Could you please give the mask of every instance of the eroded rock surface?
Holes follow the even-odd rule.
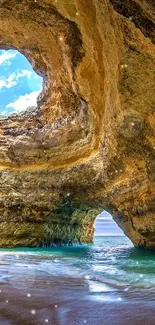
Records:
[[[154,27],[155,7],[153,0],[109,0],[75,0],[71,1],[41,0],[8,0],[0,2],[0,49],[16,49],[25,55],[32,65],[35,71],[44,78],[43,90],[38,99],[38,106],[36,110],[0,119],[0,177],[0,246],[30,245],[48,245],[55,243],[91,242],[93,237],[93,224],[98,213],[105,209],[111,213],[114,219],[136,246],[154,249],[155,245],[155,84],[155,31]]]

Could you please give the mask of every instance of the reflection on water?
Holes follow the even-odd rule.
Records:
[[[70,279],[82,279],[96,281],[100,283],[105,283],[119,288],[123,287],[130,286],[130,290],[138,287],[142,289],[149,288],[155,288],[155,253],[144,251],[140,249],[135,249],[127,238],[123,237],[96,237],[93,245],[88,245],[69,247],[54,247],[46,249],[42,248],[29,249],[25,248],[20,248],[7,250],[1,249],[0,252],[0,265],[1,279],[9,279],[16,288],[17,274],[18,272],[18,280],[23,277],[22,286],[25,280],[27,286],[31,285],[32,278],[35,278],[37,273],[45,274],[45,273],[57,278],[60,277],[64,279],[70,277]],[[28,277],[30,273],[32,277]]]
[[[45,309],[50,307],[51,317],[55,317],[55,324],[61,322],[62,314],[65,320],[63,324],[67,325],[68,310],[72,310],[77,308],[81,314],[83,309],[81,305],[86,307],[89,301],[89,305],[94,304],[103,306],[114,302],[120,306],[127,303],[147,303],[155,300],[155,253],[144,251],[140,249],[135,249],[130,241],[124,237],[96,237],[93,245],[88,245],[69,247],[54,247],[46,249],[42,248],[28,249],[24,248],[10,249],[9,250],[3,249],[0,250],[0,275],[1,291],[5,294],[6,288],[10,288],[14,292],[10,294],[16,301],[19,294],[27,300],[21,304],[30,309],[31,316],[36,318],[40,309]],[[4,301],[10,301],[7,294]],[[110,308],[115,308],[112,303]],[[37,319],[37,325],[41,321]],[[76,299],[77,305],[73,304]],[[49,319],[45,317],[45,320]],[[60,309],[57,311],[53,310]]]

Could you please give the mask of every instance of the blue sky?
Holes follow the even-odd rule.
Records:
[[[95,235],[98,236],[120,236],[125,234],[122,231],[113,220],[111,215],[107,212],[105,211],[99,215],[96,219],[95,224]]]
[[[30,106],[36,106],[36,99],[40,92],[42,88],[42,78],[35,73],[31,65],[25,57],[25,56],[14,50],[1,50],[0,53],[0,115],[7,115],[11,113],[18,113],[24,110]]]

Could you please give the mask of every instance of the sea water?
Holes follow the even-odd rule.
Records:
[[[0,249],[0,293],[9,294],[6,288],[11,288],[11,294],[16,304],[18,293],[21,297],[21,306],[28,303],[22,297],[30,301],[31,297],[35,297],[35,303],[31,301],[32,311],[45,309],[45,305],[51,306],[51,313],[54,306],[63,308],[58,310],[59,314],[60,320],[53,322],[52,318],[50,324],[73,324],[78,322],[77,318],[81,317],[81,322],[87,321],[88,324],[122,324],[126,324],[124,319],[128,319],[127,324],[134,324],[134,320],[130,321],[132,312],[130,307],[135,308],[138,319],[142,316],[145,307],[154,309],[155,305],[155,253],[139,249],[134,248],[129,239],[123,236],[115,237],[94,237],[94,244],[86,245],[43,248],[32,248]],[[155,324],[155,315],[150,313],[150,322],[140,320],[140,324]],[[114,317],[101,322],[101,315],[106,305],[106,317]],[[92,323],[92,305],[98,311]],[[120,315],[125,311],[127,304],[126,313],[121,323]],[[35,324],[43,324],[39,318]],[[137,302],[142,308],[138,312]],[[99,311],[97,308],[97,303],[100,307]],[[57,317],[52,314],[49,317]],[[41,316],[45,317],[42,311]],[[110,309],[115,307],[115,311]],[[137,319],[135,324],[139,324]],[[63,318],[60,317],[63,313]],[[26,320],[28,316],[26,313]]]
[[[4,249],[0,249],[0,269],[1,279],[6,277],[8,279],[12,275],[13,269],[16,274],[18,270],[20,277],[20,272],[29,270],[35,274],[38,271],[57,277],[83,278],[87,280],[94,281],[112,286],[116,288],[137,289],[135,288],[148,289],[155,289],[155,252],[134,248],[131,242],[127,237],[123,236],[116,237],[116,236],[100,236],[94,238],[94,243],[86,245],[68,246],[44,248],[26,248]]]

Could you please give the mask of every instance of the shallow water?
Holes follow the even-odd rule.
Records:
[[[131,242],[125,237],[95,237],[93,245],[88,245],[69,247],[60,247],[28,249],[24,248],[12,249],[0,249],[0,324],[42,324],[47,323],[57,325],[80,324],[85,323],[94,325],[97,324],[123,324],[151,324],[155,324],[155,314],[154,310],[155,302],[155,252],[149,252],[134,248]]]

